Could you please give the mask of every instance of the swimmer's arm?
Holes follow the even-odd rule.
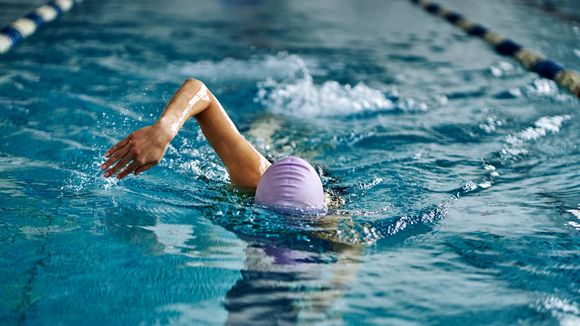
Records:
[[[105,171],[105,177],[112,176],[124,168],[116,177],[120,180],[130,173],[139,174],[160,162],[170,142],[188,119],[192,117],[196,118],[206,138],[223,162],[227,169],[232,183],[244,187],[255,188],[261,176],[270,164],[239,132],[219,102],[203,83],[194,79],[187,79],[173,97],[166,107],[158,121],[154,124],[135,131],[120,142],[109,149],[105,155],[108,159],[101,167]]]

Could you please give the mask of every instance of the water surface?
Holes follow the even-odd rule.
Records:
[[[56,22],[48,25],[0,59],[0,284],[0,321],[7,324],[155,324],[291,323],[340,324],[524,324],[571,325],[580,323],[579,289],[580,167],[578,100],[548,81],[527,72],[511,60],[498,56],[484,44],[405,1],[170,1],[85,1]],[[253,206],[252,196],[230,187],[225,170],[194,122],[188,123],[173,142],[161,164],[141,176],[119,181],[102,179],[98,167],[104,150],[133,130],[153,122],[185,77],[201,78],[218,97],[241,131],[273,160],[292,154],[305,157],[317,168],[329,193],[340,202],[322,222],[286,218]],[[537,51],[576,70],[580,70],[579,22],[546,12],[531,1],[448,1],[443,3]],[[4,24],[32,9],[39,1],[0,1],[0,21]],[[575,3],[561,0],[561,10],[573,16]]]

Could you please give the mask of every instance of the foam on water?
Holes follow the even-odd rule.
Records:
[[[168,65],[152,69],[146,69],[118,58],[110,57],[99,59],[99,64],[105,67],[149,79],[172,81],[189,78],[196,78],[209,84],[234,85],[245,87],[249,84],[254,84],[257,89],[254,101],[272,113],[295,116],[339,116],[396,109],[406,112],[419,112],[429,110],[426,104],[410,98],[399,98],[396,89],[390,87],[388,92],[370,87],[361,82],[351,85],[328,80],[318,83],[315,77],[321,70],[315,60],[284,52],[273,55],[257,55],[245,60],[230,58],[217,61],[205,60],[194,62],[174,62]],[[109,107],[135,119],[140,118],[126,109],[108,105]],[[80,98],[86,100],[96,101],[89,98]]]
[[[571,326],[580,324],[580,309],[577,304],[573,302],[553,296],[550,296],[540,301],[538,309],[541,311],[544,310],[548,312],[560,321],[560,325],[565,326]]]
[[[274,113],[300,116],[304,115],[315,116],[331,116],[355,114],[365,111],[388,110],[396,106],[380,91],[369,87],[361,83],[354,86],[348,85],[342,85],[335,81],[328,81],[316,86],[311,75],[307,74],[303,78],[288,82],[278,82],[270,78],[258,84],[259,89],[256,100]]]
[[[319,85],[315,83],[309,69],[304,61],[299,56],[293,56],[294,65],[291,67],[295,70],[282,79],[270,75],[263,81],[257,83],[258,92],[254,100],[273,113],[298,116],[336,116],[353,114],[365,111],[386,110],[392,109],[396,106],[388,99],[382,91],[368,87],[361,82],[353,86],[348,84],[342,85],[335,81],[327,81]]]
[[[578,209],[571,209],[565,210],[577,219],[577,221],[568,221],[567,224],[571,226],[577,230],[580,231],[580,203],[577,208]]]
[[[253,57],[248,60],[239,60],[228,58],[218,62],[210,61],[201,61],[193,63],[175,64],[172,69],[176,70],[185,77],[193,77],[205,81],[226,83],[245,82],[254,81],[258,90],[254,101],[264,106],[268,111],[278,114],[298,116],[339,116],[353,114],[367,111],[388,110],[395,108],[394,104],[383,91],[369,87],[362,83],[354,85],[342,84],[332,80],[317,85],[311,72],[318,69],[316,62],[306,60],[297,55],[290,55],[285,52],[277,55],[269,55],[258,57]],[[426,109],[420,104],[410,100],[405,100],[401,102],[401,108],[415,108]]]
[[[502,158],[505,160],[513,159],[519,156],[527,154],[529,152],[525,145],[531,141],[533,141],[545,136],[550,133],[558,133],[563,123],[572,117],[569,115],[562,115],[560,116],[542,117],[535,122],[533,127],[529,127],[517,133],[508,136],[505,140],[505,144],[501,151]]]
[[[517,160],[522,156],[530,153],[528,146],[531,141],[535,141],[550,134],[558,133],[564,122],[572,118],[570,115],[550,116],[542,117],[535,121],[533,126],[507,136],[504,141],[504,144],[499,152],[493,153],[499,160],[499,162],[485,160],[482,167],[486,174],[479,179],[466,182],[461,188],[460,194],[466,194],[478,190],[490,188],[494,185],[496,179],[500,174],[497,167],[505,167]],[[496,126],[500,126],[504,123],[493,118],[488,118],[488,124],[480,125],[480,127],[487,132],[495,132]]]

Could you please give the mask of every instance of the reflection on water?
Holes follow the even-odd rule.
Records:
[[[271,324],[306,322],[338,322],[343,318],[332,309],[341,302],[343,296],[356,276],[364,249],[364,242],[372,241],[355,236],[352,232],[350,237],[340,237],[340,232],[350,232],[339,225],[341,221],[352,224],[350,217],[328,216],[316,221],[311,220],[282,222],[295,217],[280,216],[277,222],[285,225],[271,225],[277,221],[271,218],[263,222],[270,225],[253,225],[254,231],[249,235],[246,230],[236,231],[237,223],[231,222],[223,226],[238,235],[244,243],[243,252],[234,253],[243,261],[243,266],[239,269],[240,277],[225,294],[224,306],[228,312],[226,324],[235,325],[252,322]],[[103,221],[108,234],[139,249],[148,255],[179,255],[194,259],[185,264],[191,268],[203,266],[229,267],[226,261],[212,259],[212,249],[197,247],[196,237],[212,238],[210,229],[188,224],[176,224],[160,223],[154,214],[143,212],[137,215],[124,209],[108,209]],[[236,212],[232,211],[221,217],[217,222],[235,218]],[[295,229],[282,233],[273,229],[289,227]],[[207,214],[215,214],[212,208]]]
[[[327,322],[336,323],[343,318],[332,308],[339,304],[356,274],[359,264],[360,248],[343,249],[336,252],[307,251],[257,242],[259,243],[249,243],[245,251],[246,257],[245,267],[241,272],[241,279],[227,292],[225,306],[229,313],[227,324],[236,325],[246,322],[255,322],[267,324],[290,324],[298,322]]]

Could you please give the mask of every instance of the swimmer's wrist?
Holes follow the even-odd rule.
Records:
[[[156,121],[153,125],[155,127],[159,130],[161,139],[168,144],[171,142],[176,135],[180,128],[171,127],[175,125],[175,124],[168,120],[170,119],[160,118],[160,119]]]

